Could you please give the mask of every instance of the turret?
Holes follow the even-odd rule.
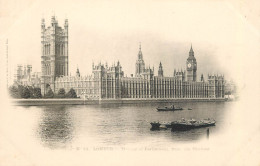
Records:
[[[68,34],[68,19],[65,19],[64,28],[64,30],[67,37]]]
[[[201,82],[204,82],[204,77],[202,73],[201,76]]]
[[[41,23],[41,27],[42,33],[45,29],[45,20],[46,19],[42,18]]]
[[[57,24],[57,20],[56,22],[55,16],[52,16],[51,20],[51,24],[52,26],[56,26]]]
[[[65,19],[64,27],[67,28],[68,26],[68,19]]]
[[[76,76],[79,77],[80,77],[80,73],[78,68],[77,66]]]

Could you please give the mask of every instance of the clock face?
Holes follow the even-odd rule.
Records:
[[[191,66],[191,63],[188,63],[188,68],[192,67]]]

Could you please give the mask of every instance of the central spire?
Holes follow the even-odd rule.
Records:
[[[163,77],[163,69],[161,61],[160,62],[159,66],[158,75],[159,77]]]
[[[141,49],[141,41],[139,44],[139,49],[138,58],[139,60],[143,60],[143,57]]]
[[[145,72],[145,64],[143,58],[143,56],[141,48],[141,43],[140,41],[139,45],[138,60],[137,58],[136,65],[136,75],[137,77],[141,76],[141,74]]]

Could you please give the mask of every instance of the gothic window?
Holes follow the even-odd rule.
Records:
[[[50,56],[50,43],[48,46],[48,53]]]
[[[59,55],[59,45],[57,44],[55,48],[56,54],[57,55]]]
[[[45,44],[45,55],[47,55],[48,54],[47,49],[47,44]]]
[[[55,67],[56,69],[56,73],[58,76],[60,72],[59,65],[58,63]]]
[[[59,55],[61,55],[62,51],[62,44],[60,44],[59,47]]]
[[[57,50],[57,54],[60,55],[60,45],[58,43]]]
[[[48,75],[48,63],[46,66],[46,75]]]
[[[62,43],[61,48],[61,55],[64,55],[64,49],[63,51],[64,47],[63,49],[64,45]]]
[[[46,64],[44,64],[44,66],[45,70],[43,74],[45,74],[45,76],[47,72],[46,69]]]
[[[50,64],[48,64],[48,75],[52,74],[51,73]]]

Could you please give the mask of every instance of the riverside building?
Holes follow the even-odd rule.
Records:
[[[28,64],[23,64],[25,65],[18,64],[15,71],[14,78],[14,85],[32,86],[35,87],[39,88],[41,85],[41,81],[40,77],[41,73],[39,72],[32,72],[32,65]]]
[[[119,61],[111,66],[106,65],[100,63],[95,65],[93,62],[92,67],[92,74],[87,76],[81,76],[78,68],[76,72],[76,76],[68,76],[68,20],[65,20],[64,29],[58,26],[58,22],[52,16],[51,26],[46,29],[43,19],[42,24],[42,74],[41,81],[42,93],[45,94],[48,86],[56,93],[60,88],[64,88],[66,92],[72,88],[76,90],[77,95],[85,99],[101,100],[112,99],[163,99],[186,98],[224,98],[224,75],[208,75],[206,81],[202,74],[199,81],[197,81],[197,63],[192,46],[190,49],[186,63],[186,71],[178,71],[174,70],[172,77],[164,77],[163,66],[160,61],[158,75],[155,75],[154,68],[147,67],[146,68],[140,44],[136,65],[135,76],[125,77],[122,67]]]

